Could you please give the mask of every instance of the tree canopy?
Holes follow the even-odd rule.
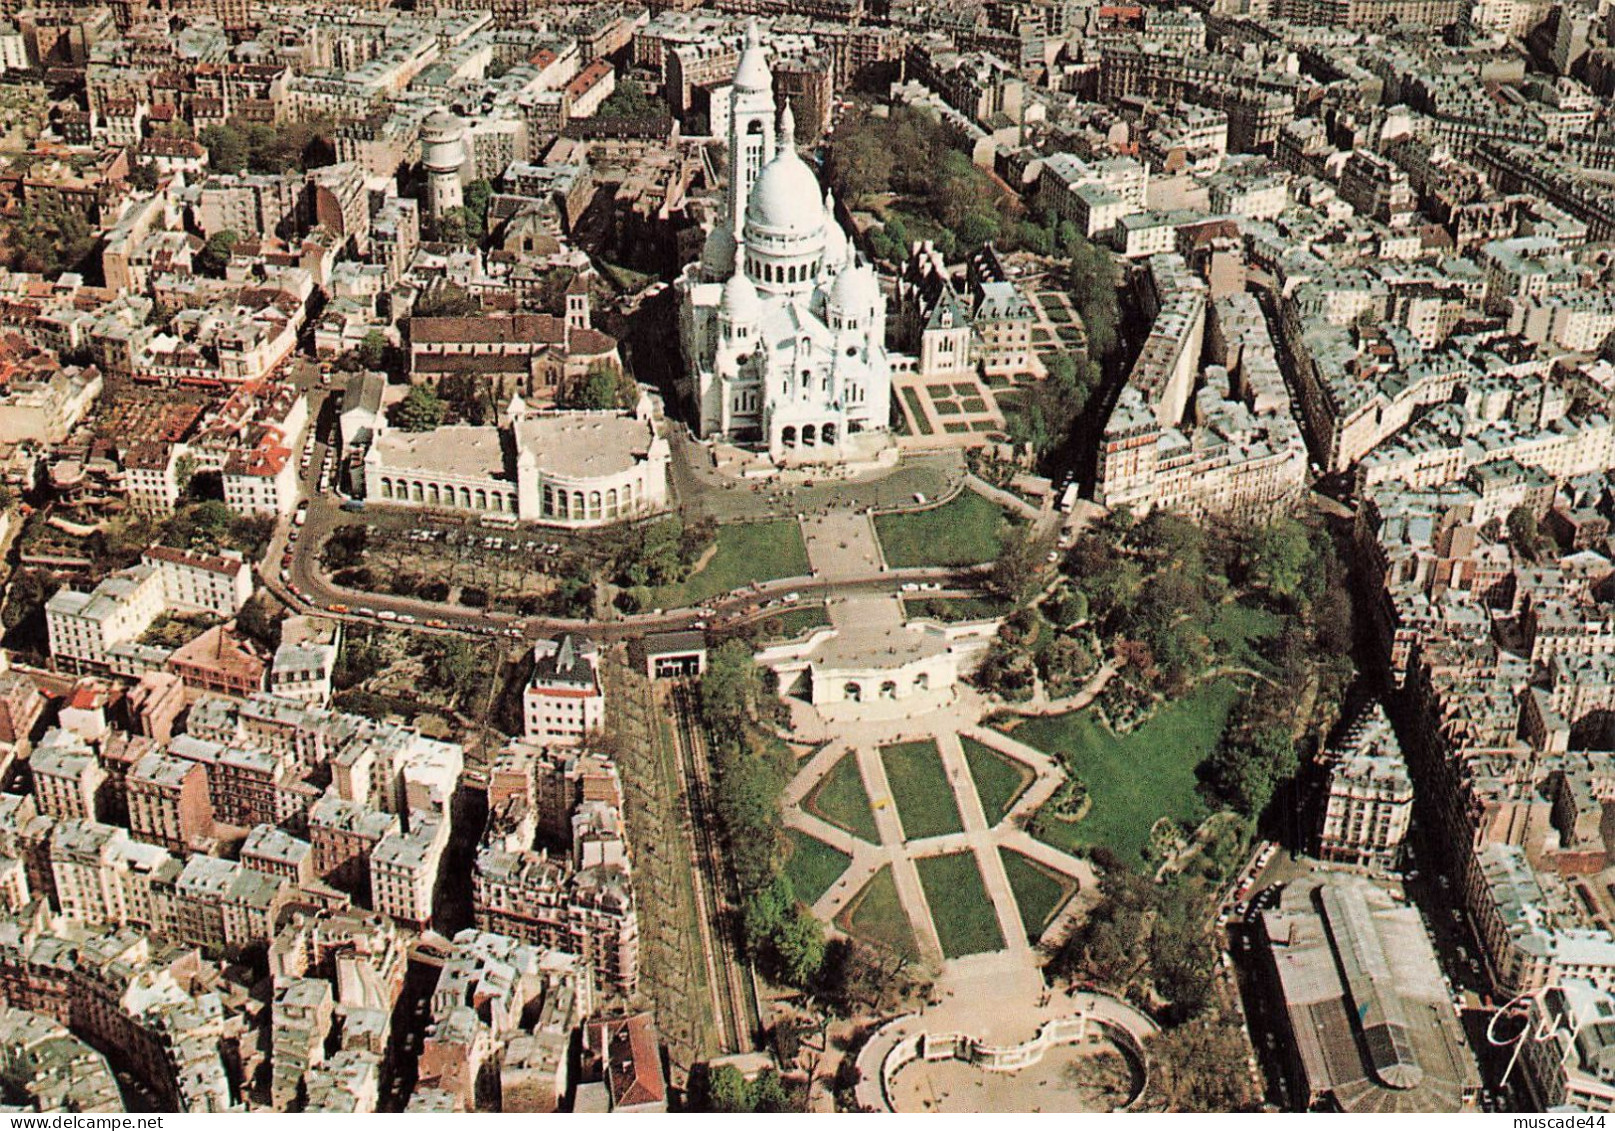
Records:
[[[394,421],[399,428],[408,432],[421,432],[435,429],[444,422],[445,406],[435,391],[429,385],[415,385],[393,411]]]

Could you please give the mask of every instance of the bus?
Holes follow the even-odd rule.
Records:
[[[504,513],[489,513],[479,517],[478,521],[479,525],[486,528],[505,529],[514,529],[518,524],[517,516]]]

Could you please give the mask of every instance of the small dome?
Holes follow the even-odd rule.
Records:
[[[735,241],[727,223],[719,222],[710,229],[705,238],[701,255],[702,272],[710,279],[724,278],[733,273],[735,266]]]
[[[828,297],[828,305],[834,309],[863,313],[871,312],[881,300],[878,283],[869,267],[849,265],[838,274],[831,287]]]
[[[755,19],[748,21],[744,48],[738,61],[732,87],[740,91],[772,91],[772,80]]]
[[[719,310],[733,323],[751,323],[761,316],[762,304],[759,295],[749,278],[742,272],[737,271],[724,283]]]
[[[423,144],[448,140],[457,140],[463,132],[464,124],[460,119],[445,108],[439,107],[422,121],[420,135]]]

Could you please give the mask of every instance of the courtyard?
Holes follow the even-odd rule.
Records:
[[[842,932],[881,948],[911,955],[947,973],[957,965],[960,976],[978,979],[1000,969],[1011,981],[1038,968],[1037,943],[1073,912],[1079,891],[1094,891],[1094,876],[1088,864],[1032,837],[1022,825],[1059,787],[1064,777],[1057,761],[1012,739],[977,727],[982,701],[968,692],[948,707],[925,716],[928,733],[915,734],[913,721],[901,718],[838,723],[837,734],[802,764],[782,800],[792,848],[786,870],[817,917]]]

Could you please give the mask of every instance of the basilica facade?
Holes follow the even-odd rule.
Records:
[[[771,74],[754,26],[737,66],[730,99],[727,184],[722,209],[707,235],[700,261],[687,266],[679,281],[680,341],[701,435],[763,450],[778,464],[839,463],[863,459],[887,445],[892,368],[885,349],[886,303],[873,269],[860,261],[850,240],[835,218],[832,200],[796,149],[790,104],[777,115]]]

